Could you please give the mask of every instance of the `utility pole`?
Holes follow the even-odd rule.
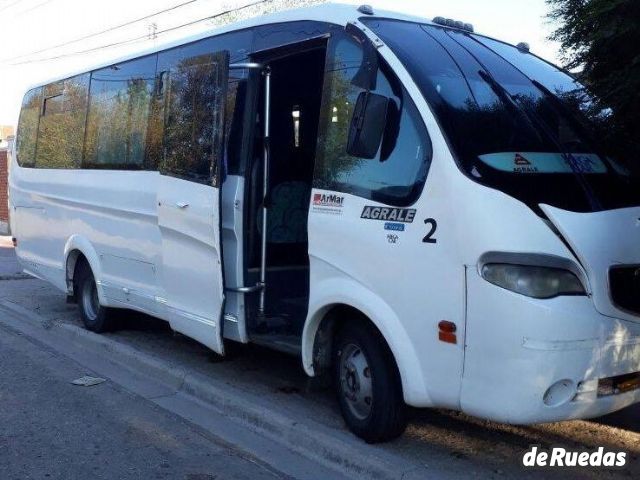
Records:
[[[153,23],[148,24],[148,31],[147,38],[150,40],[155,40],[157,37],[157,23],[153,22]]]

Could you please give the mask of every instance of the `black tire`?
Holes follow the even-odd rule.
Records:
[[[115,325],[115,321],[112,309],[100,305],[97,294],[97,289],[94,277],[91,269],[87,262],[82,262],[78,267],[74,277],[74,290],[80,313],[84,326],[89,330],[97,333],[101,333],[109,331],[113,329]]]
[[[337,334],[333,362],[334,382],[341,411],[348,427],[353,433],[369,443],[385,442],[394,439],[404,432],[407,422],[407,407],[404,402],[400,377],[393,355],[381,334],[367,322],[351,318]]]

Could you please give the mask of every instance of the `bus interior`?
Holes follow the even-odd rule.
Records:
[[[262,213],[263,201],[267,208],[265,296],[264,309],[260,310],[260,292],[245,295],[247,330],[252,341],[291,353],[299,353],[302,331],[307,314],[309,297],[309,266],[307,222],[312,184],[321,103],[326,47],[326,41],[311,41],[296,45],[295,50],[286,47],[258,54],[252,59],[261,63],[263,68],[256,83],[259,87],[256,104],[254,146],[246,175],[246,196],[248,208],[245,212],[245,285],[256,285],[260,280],[262,253]],[[267,195],[263,199],[265,97],[266,93],[264,73],[270,71],[269,120]]]

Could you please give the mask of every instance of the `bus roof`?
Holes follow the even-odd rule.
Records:
[[[345,26],[349,21],[350,23],[366,15],[359,11],[357,5],[350,4],[328,3],[313,6],[284,10],[254,17],[240,21],[214,27],[195,34],[182,37],[165,42],[160,42],[152,47],[138,50],[97,63],[89,63],[81,69],[75,69],[66,73],[30,85],[25,91],[98,69],[189,43],[220,34],[259,26],[294,21],[318,21]],[[380,17],[427,23],[433,23],[425,18],[407,15],[396,12],[375,9],[373,17]]]
[[[284,10],[254,17],[239,21],[213,27],[191,35],[187,35],[170,41],[161,42],[151,47],[130,52],[125,55],[94,63],[89,63],[84,67],[29,85],[26,91],[81,74],[179,46],[224,33],[265,25],[296,21],[319,21],[344,26],[348,23],[363,18],[384,18],[401,20],[425,24],[436,25],[433,21],[426,18],[375,8],[372,15],[361,12],[357,5],[328,2],[313,6]],[[474,34],[501,42],[511,46],[512,44],[488,35],[479,34],[475,32]],[[561,67],[551,64],[555,67],[565,71]],[[532,55],[537,56],[531,52],[527,52]]]

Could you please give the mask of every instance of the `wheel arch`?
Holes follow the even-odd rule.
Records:
[[[319,375],[327,371],[331,364],[333,342],[337,329],[352,314],[358,315],[365,319],[380,332],[391,352],[401,378],[404,398],[407,403],[426,404],[430,403],[421,366],[413,344],[402,324],[389,305],[376,295],[361,285],[351,281],[334,280],[319,286],[322,295],[314,295],[315,299],[309,306],[309,311],[303,331],[302,342],[302,358],[304,370],[311,376]],[[349,292],[348,296],[343,292]]]
[[[100,259],[95,249],[91,243],[87,238],[77,235],[73,235],[67,241],[64,248],[65,270],[65,278],[68,295],[74,295],[74,279],[77,263],[83,260],[87,262],[91,269],[95,278],[98,288],[98,293],[101,303],[105,301],[101,283],[102,273]]]

